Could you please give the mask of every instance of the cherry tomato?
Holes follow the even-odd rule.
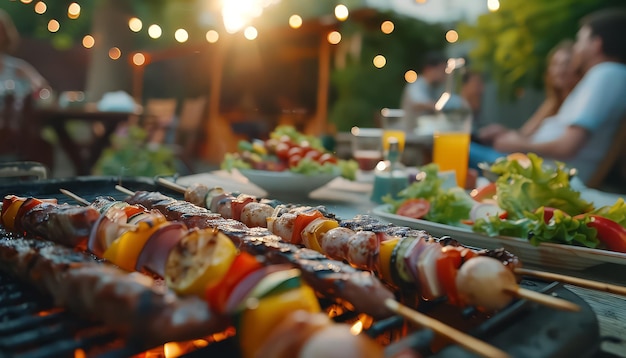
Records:
[[[436,260],[436,266],[437,278],[444,289],[448,298],[449,303],[455,305],[459,302],[457,289],[456,286],[456,278],[458,270],[462,263],[461,251],[456,249],[455,247],[447,246],[442,249],[442,255]]]
[[[550,221],[554,215],[555,211],[560,210],[552,207],[544,207],[543,210],[543,217],[544,221],[546,224],[550,222]],[[564,215],[568,215],[567,214],[563,212]]]
[[[289,167],[293,167],[297,166],[302,159],[302,156],[297,154],[295,155],[289,156],[288,163]]]
[[[337,159],[333,154],[329,153],[324,153],[318,158],[318,162],[321,164],[328,163],[335,164],[337,163]]]
[[[303,148],[298,146],[294,146],[290,148],[288,152],[288,156],[291,157],[295,155],[299,155],[301,157],[305,155]]]
[[[428,213],[430,208],[430,204],[428,200],[421,198],[417,198],[413,199],[409,199],[402,203],[395,213],[398,215],[409,217],[416,219],[419,219],[423,217]]]
[[[317,161],[320,157],[322,154],[319,150],[313,149],[309,149],[304,156],[305,158],[309,158],[312,160]]]
[[[280,159],[284,161],[287,161],[289,156],[288,153],[290,148],[289,144],[288,144],[284,142],[278,142],[280,143],[276,144],[275,150],[276,156]]]

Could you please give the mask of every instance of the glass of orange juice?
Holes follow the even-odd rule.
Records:
[[[452,111],[440,112],[436,121],[435,129],[433,137],[433,162],[439,165],[439,171],[454,171],[456,176],[457,185],[464,189],[467,177],[472,117],[470,112],[463,108],[460,108]]]
[[[393,137],[397,140],[399,152],[403,153],[405,145],[406,139],[407,122],[403,110],[397,109],[391,109],[385,108],[381,110],[381,126],[383,130],[382,138],[383,150],[386,159],[389,149],[389,139]]]

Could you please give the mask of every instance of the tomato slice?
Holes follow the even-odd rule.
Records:
[[[398,215],[404,216],[416,219],[419,219],[423,217],[429,212],[430,208],[430,203],[428,200],[421,198],[415,198],[413,199],[409,199],[403,202],[397,210],[396,213]]]
[[[590,215],[591,219],[586,225],[593,228],[597,229],[598,238],[602,244],[612,251],[626,253],[626,229],[616,222],[604,217],[596,215]]]
[[[486,199],[493,199],[497,192],[496,186],[496,182],[491,182],[479,188],[478,188],[471,191],[470,195],[474,200],[478,202],[482,202]]]
[[[244,252],[241,252],[234,260],[223,278],[216,284],[208,287],[205,296],[212,310],[219,313],[223,313],[225,310],[226,303],[235,287],[246,277],[253,272],[258,270],[263,266],[255,256]]]
[[[298,213],[296,219],[294,220],[293,233],[292,231],[291,243],[296,244],[300,244],[302,241],[302,232],[311,222],[317,218],[323,217],[323,215],[320,211],[316,210],[306,211]]]

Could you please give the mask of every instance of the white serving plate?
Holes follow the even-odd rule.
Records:
[[[307,198],[311,192],[327,184],[331,181],[339,176],[339,173],[323,173],[312,175],[307,175],[295,173],[288,171],[283,171],[279,172],[259,170],[246,170],[242,169],[238,171],[251,182],[267,192],[267,197],[272,198]]]
[[[465,245],[479,248],[494,249],[502,247],[519,257],[523,263],[527,265],[580,271],[601,264],[611,264],[626,265],[626,254],[611,251],[559,244],[543,243],[538,246],[534,246],[526,239],[502,236],[492,237],[474,232],[467,228],[451,226],[402,216],[390,213],[388,205],[382,205],[373,209],[373,214],[389,221],[394,224],[424,230],[437,237],[448,235]]]

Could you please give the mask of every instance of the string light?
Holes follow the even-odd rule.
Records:
[[[374,57],[373,62],[373,63],[375,67],[380,68],[384,67],[386,64],[386,58],[382,55],[378,55]]]
[[[88,49],[92,48],[95,44],[95,40],[94,37],[90,35],[87,35],[83,37],[82,42],[83,46]]]
[[[500,3],[499,0],[488,0],[487,3],[488,10],[492,12],[498,11],[500,7]]]
[[[44,14],[47,10],[47,5],[42,1],[40,1],[35,4],[34,9],[35,13],[40,14]]]
[[[146,60],[146,59],[145,55],[139,52],[133,55],[132,60],[133,64],[137,66],[141,66],[145,64]]]
[[[302,18],[298,15],[294,15],[296,14],[292,15],[291,15],[289,19],[289,26],[292,28],[296,29],[301,27],[303,22]]]
[[[389,34],[393,32],[395,27],[392,21],[386,20],[388,21],[384,21],[381,25],[381,31],[385,34]]]
[[[149,26],[148,30],[148,34],[151,38],[156,39],[162,36],[162,30],[160,26],[156,24],[153,24]]]
[[[333,31],[328,34],[327,39],[329,43],[334,45],[339,43],[341,40],[341,34],[337,31]]]
[[[341,4],[340,4],[336,6],[334,11],[335,15],[336,18],[340,21],[344,21],[348,18],[349,14],[349,10],[348,9],[345,5]]]
[[[68,7],[68,17],[71,19],[76,19],[80,16],[81,8],[79,4],[75,2],[73,3],[71,3]]]
[[[418,77],[418,74],[413,70],[409,70],[405,72],[404,78],[407,83],[412,83],[416,81]]]
[[[248,26],[244,31],[244,34],[245,38],[249,40],[253,40],[257,38],[258,34],[258,32],[256,28],[252,26]]]
[[[26,4],[30,4],[33,0],[21,0],[22,3]]]
[[[188,32],[184,29],[181,28],[176,30],[174,36],[177,42],[183,43],[187,41],[189,37]]]
[[[450,43],[454,43],[458,41],[459,37],[458,32],[454,30],[450,30],[446,32],[445,36],[446,40]]]
[[[60,29],[60,25],[58,21],[54,19],[51,19],[48,23],[48,27],[47,25],[48,31],[53,32],[53,33],[58,31]]]
[[[209,30],[206,34],[206,38],[207,42],[212,43],[216,43],[219,39],[219,34],[217,31],[213,30]]]
[[[121,50],[117,47],[113,47],[109,49],[109,57],[114,60],[118,60],[121,56]]]
[[[142,30],[143,25],[141,20],[135,17],[130,18],[128,24],[130,30],[134,32],[138,32]]]

